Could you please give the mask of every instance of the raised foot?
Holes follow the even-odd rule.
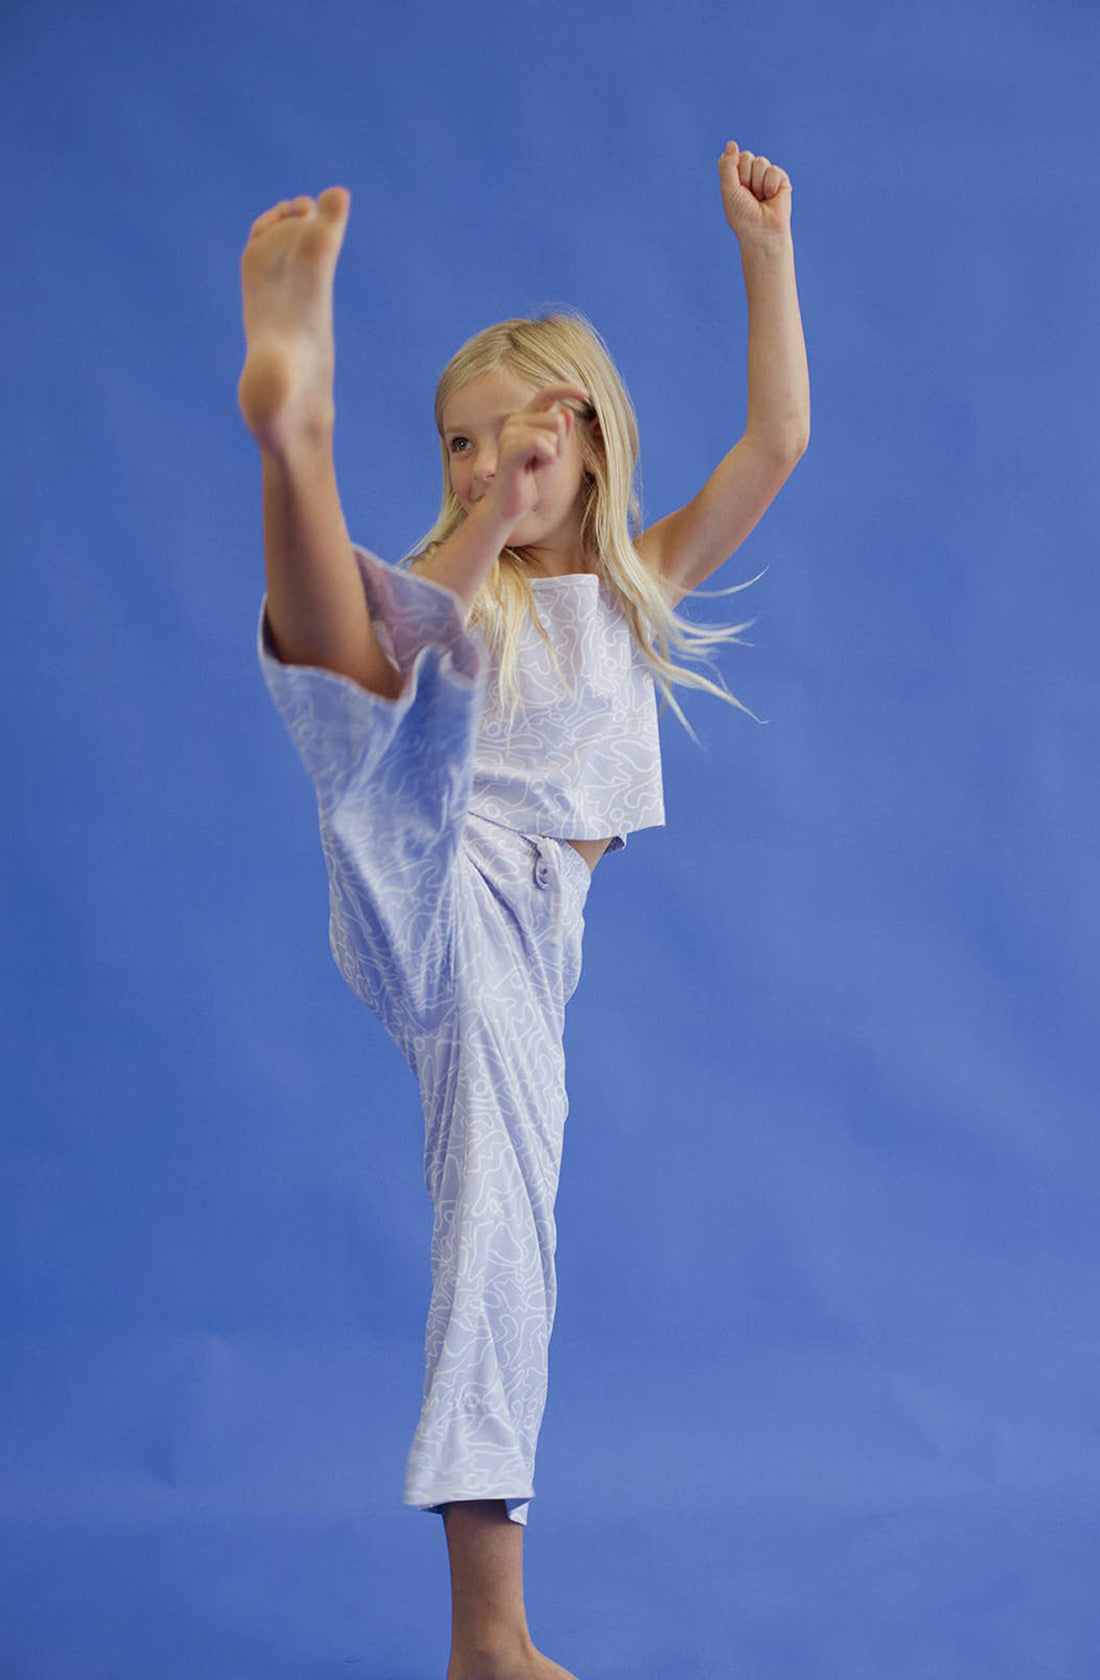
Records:
[[[240,263],[247,353],[238,388],[238,402],[245,421],[261,445],[278,454],[290,447],[297,437],[331,428],[334,418],[333,385],[335,356],[332,321],[333,278],[350,208],[350,194],[343,187],[329,187],[316,200],[305,196],[278,204],[255,220]]]

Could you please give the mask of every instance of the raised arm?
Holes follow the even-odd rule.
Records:
[[[643,558],[677,585],[677,600],[699,585],[739,547],[770,505],[806,450],[810,429],[810,400],[808,370],[798,300],[790,219],[792,189],[787,173],[764,157],[743,151],[731,140],[718,160],[726,220],[738,239],[748,306],[748,412],[744,436],[725,456],[691,501],[647,529],[635,545]]]

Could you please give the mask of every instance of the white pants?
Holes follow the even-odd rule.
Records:
[[[263,598],[257,648],[266,683],[314,783],[330,889],[330,943],[339,971],[398,1046],[418,1080],[425,1127],[424,1173],[434,1213],[422,1407],[406,1466],[404,1501],[412,1507],[440,1512],[448,1500],[503,1499],[511,1520],[526,1523],[547,1386],[548,1351],[556,1304],[554,1208],[568,1105],[563,1048],[564,1011],[580,977],[589,865],[565,840],[521,832],[468,811],[472,752],[485,681],[457,613],[457,596],[356,548],[372,618],[407,678],[405,693],[394,702],[321,668],[282,664],[273,654]]]

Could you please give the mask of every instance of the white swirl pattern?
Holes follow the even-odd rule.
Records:
[[[652,675],[633,638],[618,596],[593,573],[531,578],[536,608],[563,669],[566,688],[533,621],[523,627],[516,670],[522,700],[511,728],[509,707],[501,701],[498,664],[487,660],[486,692],[475,748],[471,810],[507,825],[563,838],[598,839],[612,835],[608,853],[625,848],[627,832],[665,823],[656,694]],[[484,629],[480,626],[471,634],[484,647]]]
[[[549,1344],[556,1306],[554,1209],[568,1106],[563,1045],[564,1010],[580,978],[588,865],[565,840],[471,811],[477,729],[486,693],[486,658],[463,624],[459,597],[356,546],[356,556],[375,631],[405,678],[403,693],[393,701],[323,668],[282,663],[275,655],[263,596],[256,644],[265,682],[314,785],[329,887],[331,952],[342,976],[398,1046],[418,1081],[425,1127],[424,1175],[434,1214],[422,1408],[405,1469],[404,1503],[437,1512],[449,1500],[503,1498],[512,1521],[526,1523],[547,1386]]]

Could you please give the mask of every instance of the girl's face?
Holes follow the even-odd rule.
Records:
[[[526,406],[538,389],[503,368],[468,382],[453,393],[444,410],[444,436],[453,491],[467,512],[491,489],[497,470],[497,452],[501,428],[508,415]],[[573,527],[578,518],[577,500],[585,476],[576,414],[562,459],[536,504],[513,529],[508,542],[525,546]]]

